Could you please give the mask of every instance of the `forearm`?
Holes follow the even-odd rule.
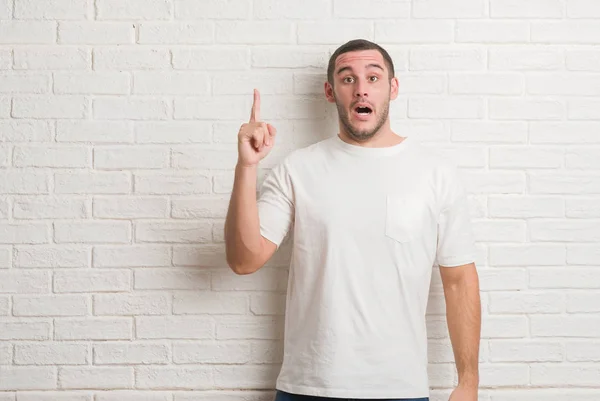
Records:
[[[473,267],[473,273],[465,276],[459,281],[445,290],[446,312],[449,332],[459,378],[459,385],[478,388],[479,378],[478,362],[481,326],[481,306],[478,277],[475,269]]]
[[[227,261],[230,267],[235,270],[253,260],[256,255],[260,254],[262,246],[262,238],[260,231],[258,212],[256,197],[257,166],[242,166],[238,164],[235,169],[235,174],[234,183],[225,224],[225,237],[226,255]]]

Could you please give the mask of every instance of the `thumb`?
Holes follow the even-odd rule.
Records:
[[[267,124],[267,126],[270,136],[272,137],[276,136],[277,131],[276,130],[274,126],[270,124]]]

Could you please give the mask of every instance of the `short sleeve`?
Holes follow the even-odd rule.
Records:
[[[440,187],[442,193],[441,198],[441,207],[438,219],[438,236],[436,261],[438,266],[454,267],[474,262],[476,255],[476,251],[466,190],[462,181],[459,175],[458,169],[454,166],[449,166],[441,176],[442,180]]]
[[[284,161],[271,169],[267,174],[260,188],[257,203],[259,217],[260,231],[261,235],[279,247],[281,243],[286,236],[292,224],[294,214],[293,189],[287,166]]]

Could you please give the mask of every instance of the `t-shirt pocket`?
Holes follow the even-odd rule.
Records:
[[[422,236],[423,232],[424,218],[426,209],[425,202],[422,198],[414,194],[388,194],[386,204],[385,235],[401,243],[413,241]]]

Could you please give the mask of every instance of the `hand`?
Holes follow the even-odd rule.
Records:
[[[458,385],[453,391],[449,397],[449,401],[478,401],[478,388],[475,386],[466,386]]]
[[[238,134],[238,164],[244,166],[256,166],[270,151],[273,148],[276,130],[272,125],[260,121],[260,93],[255,88],[254,93],[254,99],[249,122],[242,125]]]

